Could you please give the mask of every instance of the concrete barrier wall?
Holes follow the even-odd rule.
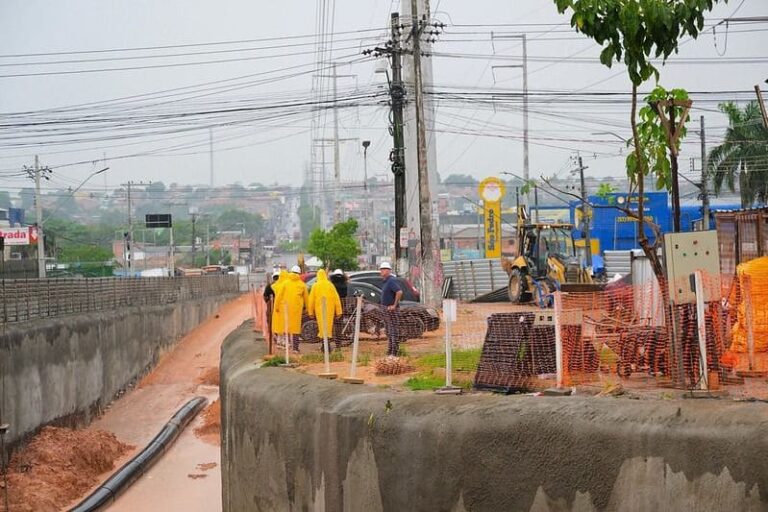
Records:
[[[6,440],[12,445],[42,426],[53,423],[71,425],[88,423],[95,413],[108,404],[123,390],[151,369],[163,353],[174,345],[179,338],[194,328],[217,310],[221,305],[235,296],[214,297],[163,306],[132,307],[121,310],[33,321],[23,324],[6,325],[0,333],[0,415],[10,426]]]
[[[759,403],[743,404],[715,400],[641,401],[616,398],[499,396],[487,395],[440,397],[425,393],[395,392],[326,381],[277,368],[256,368],[260,349],[244,336],[227,339],[221,353],[223,508],[225,512],[304,510],[349,511],[583,511],[626,510],[679,511],[768,511],[768,405]]]

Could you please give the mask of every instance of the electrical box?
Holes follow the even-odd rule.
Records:
[[[671,304],[694,304],[696,300],[695,292],[690,284],[690,276],[697,270],[702,271],[707,280],[704,292],[705,302],[719,301],[721,297],[720,278],[720,259],[717,232],[713,230],[687,233],[669,233],[664,235],[664,260]]]

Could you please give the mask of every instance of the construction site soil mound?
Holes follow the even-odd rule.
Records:
[[[200,414],[201,424],[194,429],[195,433],[200,439],[213,444],[220,445],[221,417],[221,405],[220,400],[216,399],[206,407],[206,409]]]
[[[219,386],[220,379],[219,374],[219,370],[218,366],[205,369],[199,377],[197,382],[202,385]]]
[[[115,435],[106,431],[76,430],[46,426],[26,447],[12,456],[8,472],[8,493],[10,510],[14,512],[39,512],[58,511],[82,495],[100,481],[101,476],[115,468],[115,462],[134,447],[119,441]],[[0,499],[0,511],[5,512],[4,503]]]

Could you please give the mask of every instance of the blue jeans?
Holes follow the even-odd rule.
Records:
[[[388,341],[388,348],[387,355],[393,356],[397,356],[399,352],[398,321],[398,310],[391,311],[385,308],[384,314],[385,326],[387,331]]]

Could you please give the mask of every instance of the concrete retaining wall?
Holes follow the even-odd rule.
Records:
[[[221,352],[223,508],[225,512],[302,510],[359,511],[639,511],[768,511],[768,405],[758,403],[744,404],[722,401],[640,401],[612,398],[493,396],[438,397],[427,393],[399,393],[326,381],[277,368],[258,369],[254,364],[260,353],[246,336],[228,338]]]
[[[5,330],[0,332],[0,415],[10,426],[6,440],[12,445],[40,427],[51,423],[72,425],[88,423],[95,413],[112,401],[119,393],[154,366],[162,354],[174,345],[179,338],[197,326],[233,296],[221,296],[164,306],[131,307],[122,310],[80,315],[4,326]]]

